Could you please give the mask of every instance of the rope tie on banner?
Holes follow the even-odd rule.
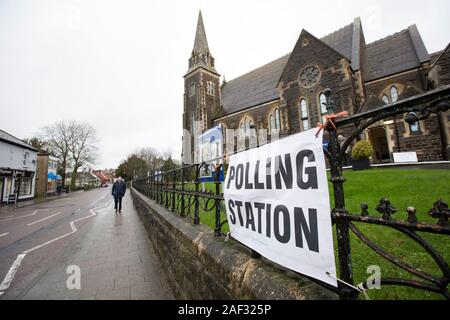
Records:
[[[366,291],[369,290],[364,288],[364,284],[362,283],[358,284],[356,287],[353,285],[348,283],[341,279],[333,277],[329,272],[326,272],[327,275],[331,278],[350,287],[363,294],[366,300],[371,300]]]
[[[325,121],[324,123],[319,122],[317,125],[318,130],[316,133],[316,137],[318,137],[319,133],[323,130],[325,130],[327,126],[331,124],[332,128],[333,127],[336,131],[337,129],[334,123],[334,120],[339,118],[343,118],[348,116],[348,112],[347,111],[343,111],[336,114],[335,113],[324,115]]]

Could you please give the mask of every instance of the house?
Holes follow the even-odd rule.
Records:
[[[35,181],[37,150],[14,136],[0,129],[0,203],[14,202],[17,200],[33,199],[35,192]]]
[[[107,184],[111,181],[108,176],[105,175],[102,171],[103,170],[94,170],[93,173],[100,179],[100,183],[103,184]]]
[[[85,186],[93,187],[97,187],[101,184],[101,179],[94,174],[93,172],[89,171],[85,171],[81,172],[78,172],[76,176],[75,185],[76,189],[87,187]],[[67,176],[66,180],[69,185],[71,184],[71,174],[70,172],[65,175]]]

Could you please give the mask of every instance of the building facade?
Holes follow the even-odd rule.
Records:
[[[0,129],[0,203],[6,203],[10,200],[23,200],[33,198],[35,193],[35,179],[37,150],[19,139]]]
[[[283,136],[314,128],[322,120],[326,110],[322,103],[325,102],[324,89],[331,88],[333,93],[332,98],[338,111],[348,111],[349,115],[365,112],[449,84],[450,50],[448,46],[440,52],[429,54],[415,25],[372,43],[366,43],[360,18],[356,18],[352,23],[320,39],[307,31],[302,30],[292,52],[228,82],[220,82],[220,76],[214,66],[214,60],[209,49],[202,16],[200,12],[188,71],[184,77],[184,95],[183,126],[184,132],[194,132],[194,123],[198,124],[200,132],[217,125],[227,129],[243,129],[244,133],[250,128],[263,129]],[[419,161],[429,161],[448,160],[450,135],[450,111],[431,116],[427,119],[409,125],[399,116],[376,123],[366,130],[360,138],[369,140],[375,149],[372,158],[373,163],[391,162],[394,152],[416,152]],[[188,152],[185,134],[183,140],[183,153]],[[345,137],[353,128],[339,132]]]
[[[58,159],[46,153],[38,153],[37,156],[36,179],[36,197],[42,198],[48,196],[57,194],[57,185],[59,176],[57,175],[58,163]]]

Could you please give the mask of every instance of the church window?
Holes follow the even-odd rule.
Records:
[[[277,107],[269,116],[269,130],[272,131],[276,131],[281,130],[281,118],[280,111]]]
[[[398,91],[396,87],[394,86],[392,86],[390,90],[391,101],[394,103],[397,102],[398,98]]]
[[[207,82],[207,94],[214,95],[215,93],[215,84],[212,82]]]
[[[275,129],[275,123],[274,116],[271,114],[269,117],[269,127],[270,131],[276,130]]]
[[[307,103],[305,99],[301,99],[300,104],[300,111],[301,119],[303,130],[308,130],[309,128],[309,123],[308,110]]]
[[[389,99],[387,95],[383,95],[382,100],[384,104],[388,105],[390,103]]]
[[[410,131],[414,133],[416,133],[420,131],[420,126],[418,121],[417,121],[413,123],[412,123],[408,126],[410,126]]]
[[[321,115],[323,115],[327,113],[326,105],[327,99],[326,101],[326,97],[324,93],[321,93],[319,96],[319,103],[320,111]]]
[[[195,83],[191,83],[190,86],[190,96],[193,97],[191,96],[195,95]]]
[[[316,66],[311,65],[313,66],[308,66],[303,69],[300,73],[299,76],[299,82],[301,86],[305,88],[309,88],[313,87],[319,82],[321,77],[321,73],[320,69]]]
[[[242,129],[243,133],[247,134],[246,133],[252,128],[254,128],[254,123],[252,119],[245,116],[241,121],[240,125],[240,129]]]

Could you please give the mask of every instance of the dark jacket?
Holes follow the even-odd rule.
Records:
[[[126,184],[124,181],[120,182],[116,181],[113,185],[112,190],[112,196],[116,197],[114,198],[119,198],[124,196],[126,191]]]

